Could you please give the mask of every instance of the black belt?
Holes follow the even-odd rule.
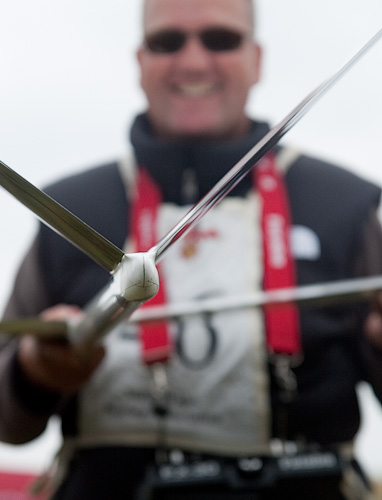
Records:
[[[205,457],[198,459],[187,457],[180,463],[168,462],[148,467],[145,481],[136,500],[253,500],[262,499],[283,500],[287,499],[306,500],[338,500],[345,499],[338,488],[345,470],[353,466],[353,461],[333,451],[318,451],[316,452],[270,457],[252,457],[236,459],[215,457]]]

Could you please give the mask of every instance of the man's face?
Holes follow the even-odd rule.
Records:
[[[247,0],[148,0],[145,13],[144,29],[145,37],[171,29],[180,30],[188,35],[184,43],[178,50],[171,52],[153,53],[144,43],[137,53],[141,71],[141,84],[149,103],[148,113],[155,132],[160,136],[170,138],[190,137],[233,138],[245,133],[248,126],[248,119],[245,115],[244,110],[249,88],[258,81],[260,52],[259,47],[252,41],[250,11]],[[197,34],[204,30],[212,28],[223,28],[243,35],[242,41],[238,47],[232,50],[215,51],[205,47]]]

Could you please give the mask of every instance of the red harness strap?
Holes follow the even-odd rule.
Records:
[[[289,233],[290,227],[289,205],[283,179],[276,167],[276,157],[269,153],[256,167],[253,175],[254,187],[258,192],[262,201],[261,226],[263,237],[264,275],[264,290],[296,286],[294,261],[291,254]],[[134,239],[136,251],[145,251],[152,247],[159,239],[156,231],[159,206],[162,200],[160,191],[145,169],[139,168],[137,175],[136,196],[132,204],[132,235]],[[264,315],[268,349],[271,353],[292,355],[300,353],[300,325],[298,308],[291,303],[280,306],[265,306]],[[170,358],[173,348],[173,344],[166,322],[159,322],[154,324],[144,324],[139,326],[141,343],[141,353],[144,363],[148,365],[159,362],[166,362]],[[166,303],[166,289],[164,281],[160,278],[159,293],[150,301],[149,306]],[[160,272],[160,263],[157,268]]]
[[[136,251],[146,251],[157,243],[158,239],[156,230],[157,226],[158,210],[162,200],[160,191],[145,169],[138,169],[136,183],[136,196],[132,204],[132,234]],[[173,344],[166,322],[160,322],[158,323],[149,323],[139,325],[139,332],[141,343],[141,354],[143,362],[148,365],[160,362],[167,362],[171,355]],[[166,302],[166,289],[165,284],[160,277],[159,290],[155,297],[150,300],[149,306],[159,305]],[[160,263],[157,268],[160,272]],[[146,307],[145,303],[142,307]]]
[[[274,154],[267,154],[254,170],[254,179],[262,201],[262,209],[261,222],[263,238],[264,268],[264,289],[269,290],[286,287],[296,287],[295,267],[290,247],[290,209],[283,178],[277,168]],[[271,353],[289,355],[298,354],[301,348],[300,339],[300,330],[299,311],[295,304],[290,303],[280,306],[268,306],[264,307],[265,324],[268,348]]]

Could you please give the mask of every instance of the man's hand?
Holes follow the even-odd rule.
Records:
[[[85,357],[69,344],[61,341],[42,340],[32,335],[26,335],[21,338],[18,356],[19,362],[25,376],[34,384],[44,389],[67,395],[75,392],[85,384],[102,360],[105,352],[103,346],[95,344]],[[82,314],[80,309],[74,306],[58,305],[43,312],[41,316],[47,321],[68,320]]]
[[[371,343],[377,348],[382,349],[382,295],[378,294],[373,301],[373,307],[366,320],[364,330],[366,336]]]

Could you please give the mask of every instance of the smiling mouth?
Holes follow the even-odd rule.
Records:
[[[178,95],[189,97],[203,97],[208,96],[214,93],[219,90],[219,86],[215,83],[194,83],[190,84],[178,84],[173,86],[173,88]]]

